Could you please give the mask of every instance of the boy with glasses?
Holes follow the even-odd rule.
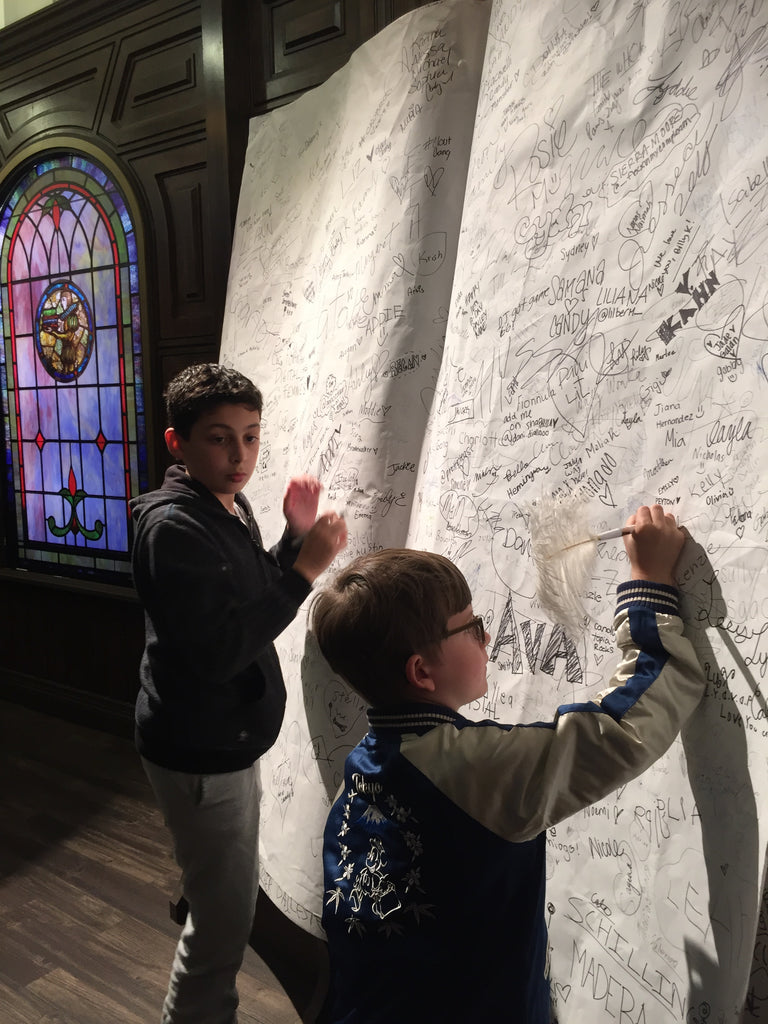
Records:
[[[686,537],[659,505],[641,507],[628,521],[635,533],[624,538],[631,565],[631,581],[620,586],[614,627],[622,658],[608,689],[590,701],[559,707],[553,721],[521,726],[467,720],[457,709],[485,694],[489,635],[471,607],[471,594],[462,573],[446,558],[423,552],[389,549],[362,556],[346,566],[312,604],[312,626],[327,662],[370,703],[368,734],[347,758],[343,787],[330,812],[324,838],[324,924],[331,958],[330,1017],[332,1024],[409,1024],[505,1021],[517,1024],[550,1024],[549,982],[546,976],[545,830],[638,776],[665,752],[704,693],[704,678],[691,644],[683,636],[673,571]]]

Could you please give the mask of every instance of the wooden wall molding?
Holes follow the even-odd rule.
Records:
[[[150,30],[121,43],[117,59],[113,85],[106,100],[106,112],[100,128],[104,135],[112,139],[119,148],[129,147],[141,139],[163,137],[168,131],[177,132],[181,126],[197,125],[203,133],[206,108],[203,75],[202,39],[199,15],[184,17],[184,22],[192,22],[184,33],[177,34],[179,26],[173,26],[177,31],[169,38],[156,39],[152,43]]]
[[[116,700],[91,691],[78,689],[61,682],[3,669],[0,673],[0,699],[26,706],[53,716],[90,726],[132,739],[134,731],[134,700]]]
[[[61,124],[90,131],[94,130],[96,115],[92,99],[104,90],[111,47],[102,45],[74,55],[71,59],[59,60],[37,68],[27,67],[12,80],[4,82],[0,88],[0,155],[9,155],[12,151],[25,145],[37,135]]]

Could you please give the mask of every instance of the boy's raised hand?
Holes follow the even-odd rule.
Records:
[[[311,583],[328,567],[339,552],[347,545],[347,528],[344,519],[335,512],[325,512],[314,524],[305,536],[293,566],[294,570],[300,573]]]
[[[293,537],[300,537],[307,533],[312,527],[317,517],[318,502],[322,485],[316,478],[306,474],[291,479],[288,483],[283,502],[283,513],[287,523],[289,534]]]
[[[625,525],[634,527],[634,532],[624,536],[624,542],[631,566],[631,578],[676,586],[674,570],[687,536],[686,531],[678,526],[675,515],[665,512],[662,506],[656,504],[652,506],[640,506],[635,514],[629,517]]]

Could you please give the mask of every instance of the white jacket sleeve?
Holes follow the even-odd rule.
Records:
[[[501,726],[492,722],[442,725],[421,736],[405,736],[400,752],[456,804],[490,830],[511,841],[526,841],[641,774],[666,751],[702,697],[706,683],[691,643],[683,635],[676,589],[658,584],[630,583],[620,585],[614,627],[621,658],[609,688],[592,701],[560,706],[553,721],[522,726]]]

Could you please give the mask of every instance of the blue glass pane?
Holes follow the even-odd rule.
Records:
[[[47,532],[45,520],[45,509],[43,495],[34,493],[28,493],[27,498],[27,527],[30,541],[37,542],[44,542],[47,538]]]
[[[58,388],[59,430],[59,437],[63,440],[77,440],[79,434],[78,423],[78,412],[77,389],[71,385]]]
[[[97,361],[91,358],[80,376],[78,383],[80,387],[86,386],[87,385],[91,387],[97,386],[99,380],[98,373]]]
[[[65,542],[64,537],[57,537],[50,525],[60,529],[64,528],[70,519],[71,506],[60,495],[47,493],[44,496],[44,512],[46,523],[45,541],[63,545]]]
[[[96,325],[117,325],[117,316],[115,302],[115,280],[114,271],[108,270],[99,270],[93,272],[94,301],[94,317]]]
[[[50,441],[44,445],[42,452],[43,484],[43,490],[56,494],[66,485],[63,475],[61,461],[61,447],[58,443]]]
[[[90,547],[105,549],[107,545],[106,517],[103,498],[86,497],[79,507],[83,510],[80,521],[87,531],[97,531],[101,528],[101,534],[100,538],[87,537],[82,540]]]
[[[137,248],[135,236],[134,232],[126,233],[125,241],[127,246],[129,259],[133,262],[137,262]]]
[[[94,235],[98,228],[101,221],[101,217],[95,205],[83,197],[78,197],[76,203],[73,202],[73,206],[76,205],[81,227],[87,240],[90,245]]]
[[[112,550],[128,552],[128,521],[126,503],[123,501],[107,500],[107,527],[109,535],[109,543]]]
[[[125,470],[122,444],[109,444],[105,447],[103,460],[106,488],[106,493],[111,496],[125,497]]]
[[[78,389],[80,432],[80,436],[87,441],[95,440],[102,428],[99,404],[99,390],[95,387],[89,387],[81,385]]]
[[[82,482],[82,487],[88,495],[103,495],[102,459],[102,455],[97,445],[93,444],[83,444],[81,449],[83,469]]]
[[[118,356],[117,333],[113,328],[97,328],[96,332],[95,347],[99,375],[102,380],[118,380]]]
[[[106,438],[111,441],[122,440],[122,422],[120,392],[119,387],[102,387],[101,392],[101,428]]]

